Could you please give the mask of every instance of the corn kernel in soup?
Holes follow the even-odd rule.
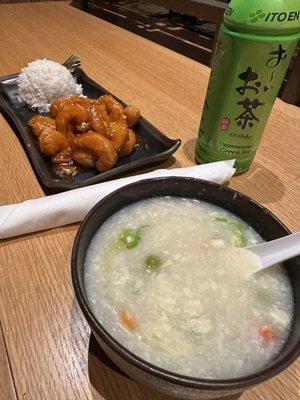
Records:
[[[243,247],[257,244],[262,240],[256,232],[239,218],[219,207],[195,200],[170,197],[162,197],[137,202],[116,213],[105,222],[92,239],[85,261],[85,287],[88,300],[95,315],[108,332],[133,353],[159,367],[184,375],[209,379],[225,379],[243,376],[255,372],[263,367],[278,354],[287,338],[291,324],[293,309],[292,293],[288,278],[279,266],[257,273],[254,278],[249,278],[249,273],[259,267],[256,257]]]

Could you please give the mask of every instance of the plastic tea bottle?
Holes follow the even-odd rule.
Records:
[[[232,0],[225,12],[216,49],[196,146],[196,159],[200,162],[211,162],[236,158],[237,173],[243,173],[249,168],[259,144],[269,115],[300,37],[300,0]]]

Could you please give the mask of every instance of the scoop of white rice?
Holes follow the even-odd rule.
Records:
[[[48,112],[51,102],[56,99],[62,97],[67,97],[71,95],[82,95],[82,86],[76,83],[71,73],[67,68],[56,62],[44,59],[30,62],[27,67],[23,68],[18,78],[18,84],[20,96],[30,107],[38,110],[38,112]]]

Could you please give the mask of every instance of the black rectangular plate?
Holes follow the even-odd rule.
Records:
[[[32,165],[41,184],[52,191],[57,192],[79,188],[111,179],[122,173],[134,170],[145,165],[155,163],[166,159],[177,150],[181,142],[179,139],[175,140],[170,139],[163,134],[145,119],[141,117],[138,124],[134,128],[135,133],[138,135],[140,144],[130,155],[120,159],[114,168],[108,171],[100,173],[93,169],[85,171],[70,179],[59,178],[52,169],[51,161],[42,155],[39,148],[37,139],[33,134],[30,128],[27,127],[27,122],[36,112],[28,108],[19,95],[16,80],[17,73],[3,77],[0,78],[0,110],[12,125],[17,135],[22,142],[26,150]],[[73,73],[78,83],[82,85],[84,95],[91,98],[97,98],[102,95],[111,93],[98,84],[85,74],[83,70],[79,68]],[[118,100],[124,105],[124,101]]]

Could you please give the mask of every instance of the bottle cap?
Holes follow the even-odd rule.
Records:
[[[272,35],[276,36],[293,34],[298,33],[300,38],[300,0],[232,0],[225,11],[224,16],[224,25],[233,31],[261,35]]]

